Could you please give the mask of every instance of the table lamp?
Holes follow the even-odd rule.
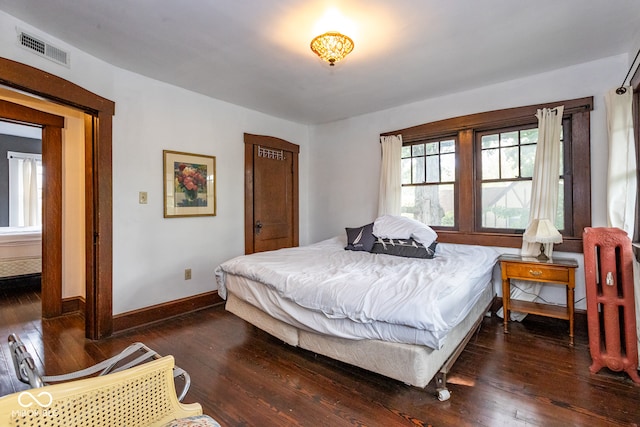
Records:
[[[523,239],[527,242],[534,243],[540,243],[540,255],[538,255],[537,259],[543,261],[549,260],[549,257],[545,253],[545,249],[544,245],[550,243],[562,243],[562,236],[549,219],[545,218],[533,220],[523,235]]]

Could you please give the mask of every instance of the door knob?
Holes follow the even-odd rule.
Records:
[[[261,222],[258,220],[255,225],[255,230],[256,234],[260,234],[261,230],[263,226]]]

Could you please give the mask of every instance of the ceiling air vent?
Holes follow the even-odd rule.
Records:
[[[18,33],[18,42],[20,46],[32,52],[62,65],[69,66],[69,53],[50,44],[34,36],[19,30]]]

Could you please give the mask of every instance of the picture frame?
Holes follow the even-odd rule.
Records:
[[[164,218],[200,216],[216,216],[216,157],[169,150],[163,150],[164,201]]]

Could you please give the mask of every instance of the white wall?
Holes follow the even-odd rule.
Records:
[[[118,70],[115,76],[113,93],[107,96],[116,102],[113,139],[114,283],[114,314],[215,289],[214,268],[220,263],[244,252],[244,132],[276,136],[301,145],[300,171],[308,170],[307,127],[278,119],[171,86],[131,73]],[[163,149],[216,156],[217,217],[163,218]],[[303,171],[300,175],[300,243],[307,243],[307,178]],[[148,191],[148,205],[138,204],[138,191]],[[192,280],[184,281],[184,268],[192,268]]]
[[[621,55],[537,75],[427,100],[316,127],[311,130],[310,156],[314,160],[310,165],[310,192],[314,193],[309,206],[312,242],[345,232],[344,227],[361,225],[376,218],[380,160],[379,134],[438,120],[487,111],[585,97],[594,95],[594,110],[591,114],[592,222],[594,226],[606,226],[605,200],[606,196],[605,181],[608,155],[607,151],[604,95],[607,90],[617,87],[628,69],[628,55]],[[578,259],[581,265],[576,278],[576,302],[584,297],[584,273],[581,254],[562,254],[555,251],[555,256],[570,256]],[[564,289],[547,287],[542,295],[545,299],[564,303]],[[584,308],[586,303],[582,299],[576,307]],[[510,248],[504,252],[514,252]]]
[[[300,242],[308,243],[308,222],[307,177],[304,171],[308,170],[308,127],[276,118],[200,95],[117,68],[82,52],[0,11],[0,56],[33,66],[68,80],[116,103],[113,127],[113,313],[117,314],[152,305],[217,289],[213,272],[218,263],[244,252],[244,151],[243,132],[275,136],[300,145]],[[217,156],[217,217],[163,218],[163,186],[162,153],[165,149]],[[71,53],[71,67],[66,68],[22,49],[16,44],[16,25]],[[137,204],[139,191],[148,191],[148,205]],[[184,281],[184,268],[192,268],[192,280]]]

